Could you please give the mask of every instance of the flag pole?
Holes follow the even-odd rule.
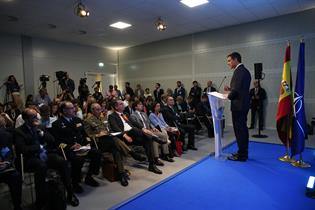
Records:
[[[300,159],[297,161],[291,162],[291,163],[294,167],[305,168],[310,168],[311,166],[311,165],[303,161],[302,153],[300,153]]]
[[[287,122],[286,124],[287,137],[286,142],[286,151],[284,156],[279,157],[279,160],[285,162],[292,162],[292,160],[289,154],[290,145],[289,144],[289,123],[290,117],[288,114],[287,119],[288,124]]]

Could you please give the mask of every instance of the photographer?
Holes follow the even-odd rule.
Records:
[[[86,80],[88,79],[84,78],[81,78],[80,80],[80,84],[78,88],[78,89],[80,104],[82,107],[83,102],[86,101],[89,94],[89,89],[87,85],[86,84]]]

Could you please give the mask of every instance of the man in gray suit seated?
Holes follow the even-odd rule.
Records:
[[[164,164],[159,158],[159,148],[161,145],[161,150],[163,159],[168,161],[170,162],[174,162],[174,161],[169,155],[169,146],[170,141],[169,141],[167,132],[162,130],[161,131],[156,128],[151,124],[147,115],[143,110],[143,105],[141,101],[137,101],[133,104],[135,111],[130,117],[130,121],[132,125],[142,130],[145,135],[152,137],[156,137],[160,139],[165,143],[161,144],[155,141],[153,141],[153,147],[154,151],[155,163],[156,165],[163,166]]]

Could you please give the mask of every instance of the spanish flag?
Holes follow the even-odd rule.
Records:
[[[293,109],[293,105],[292,82],[291,69],[290,62],[291,58],[290,53],[290,45],[288,45],[286,49],[283,68],[282,79],[280,87],[280,95],[278,104],[278,108],[276,118],[277,129],[278,135],[280,139],[287,148],[291,145],[292,135],[292,129]]]

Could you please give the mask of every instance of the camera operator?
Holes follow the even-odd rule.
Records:
[[[85,100],[86,101],[89,94],[89,89],[87,85],[86,86],[86,82],[87,78],[81,78],[80,80],[80,84],[78,88],[79,97],[80,103],[81,106]]]
[[[71,96],[74,97],[73,93],[75,89],[75,84],[73,80],[69,78],[69,74],[67,72],[59,71],[55,73],[58,80],[60,86],[64,94],[65,93],[70,93]]]

